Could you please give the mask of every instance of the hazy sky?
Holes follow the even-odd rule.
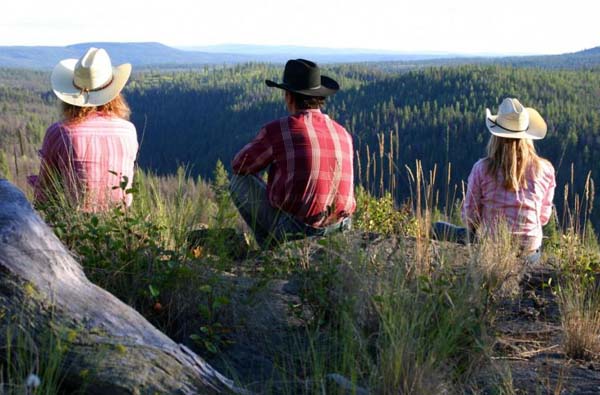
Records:
[[[89,41],[156,41],[175,46],[185,46],[238,43],[274,45],[296,45],[347,48],[367,48],[417,52],[490,53],[559,53],[575,51],[600,45],[600,0],[524,0],[520,1],[504,0],[319,0],[245,0],[104,0],[91,2],[83,0],[2,0],[0,15],[0,45],[64,45]]]

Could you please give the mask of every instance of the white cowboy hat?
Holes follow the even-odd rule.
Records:
[[[492,115],[489,109],[486,109],[486,125],[491,134],[501,137],[517,139],[527,138],[536,140],[545,138],[547,130],[547,126],[544,120],[536,110],[531,108],[525,108],[517,99],[511,98],[505,98],[499,107],[497,115]]]
[[[51,76],[51,83],[53,91],[59,99],[74,106],[85,107],[99,106],[108,103],[118,95],[126,83],[131,73],[131,64],[127,63],[116,67],[112,66],[110,58],[105,50],[91,47],[81,59],[64,59],[54,69]]]

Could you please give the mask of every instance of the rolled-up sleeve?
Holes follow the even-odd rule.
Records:
[[[237,153],[232,162],[232,168],[234,173],[244,175],[257,173],[266,168],[273,160],[273,150],[272,143],[268,136],[267,130],[263,128],[254,139]]]
[[[466,226],[470,228],[476,228],[481,221],[481,209],[482,191],[481,187],[482,175],[482,162],[480,161],[474,165],[468,178],[467,190],[466,195],[462,209],[462,219]]]

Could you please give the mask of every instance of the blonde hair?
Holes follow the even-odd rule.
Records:
[[[129,118],[131,111],[122,94],[118,94],[114,99],[104,105],[89,107],[81,107],[62,102],[62,112],[65,123],[80,122],[93,113],[99,113],[102,115],[110,115],[127,120],[129,120]]]
[[[517,191],[521,189],[527,189],[527,173],[532,174],[535,178],[539,176],[544,159],[537,155],[532,139],[513,139],[500,137],[492,135],[487,146],[487,156],[486,161],[488,174],[495,178],[500,171],[504,181],[504,187],[510,191]]]

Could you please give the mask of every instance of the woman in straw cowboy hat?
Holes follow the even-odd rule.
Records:
[[[552,203],[555,186],[555,170],[549,161],[538,156],[532,141],[542,139],[546,136],[547,125],[538,112],[531,108],[526,108],[515,98],[506,98],[501,104],[496,115],[492,115],[489,109],[486,109],[486,125],[491,135],[487,147],[487,156],[475,163],[469,176],[466,196],[463,207],[462,216],[467,228],[460,228],[442,222],[434,223],[434,233],[437,237],[466,242],[476,231],[494,233],[499,223],[506,224],[511,234],[515,236],[520,244],[521,254],[529,263],[539,261],[542,238],[542,226],[548,222],[552,212]]]
[[[43,202],[51,198],[56,198],[60,187],[84,211],[102,211],[119,204],[131,205],[132,196],[124,191],[131,187],[138,148],[136,128],[128,121],[130,110],[121,93],[131,73],[131,65],[127,63],[114,68],[106,51],[102,49],[90,48],[82,58],[62,60],[54,69],[51,76],[52,90],[61,101],[63,120],[48,127],[40,152],[41,162],[39,175],[29,178],[34,187],[36,201]]]

